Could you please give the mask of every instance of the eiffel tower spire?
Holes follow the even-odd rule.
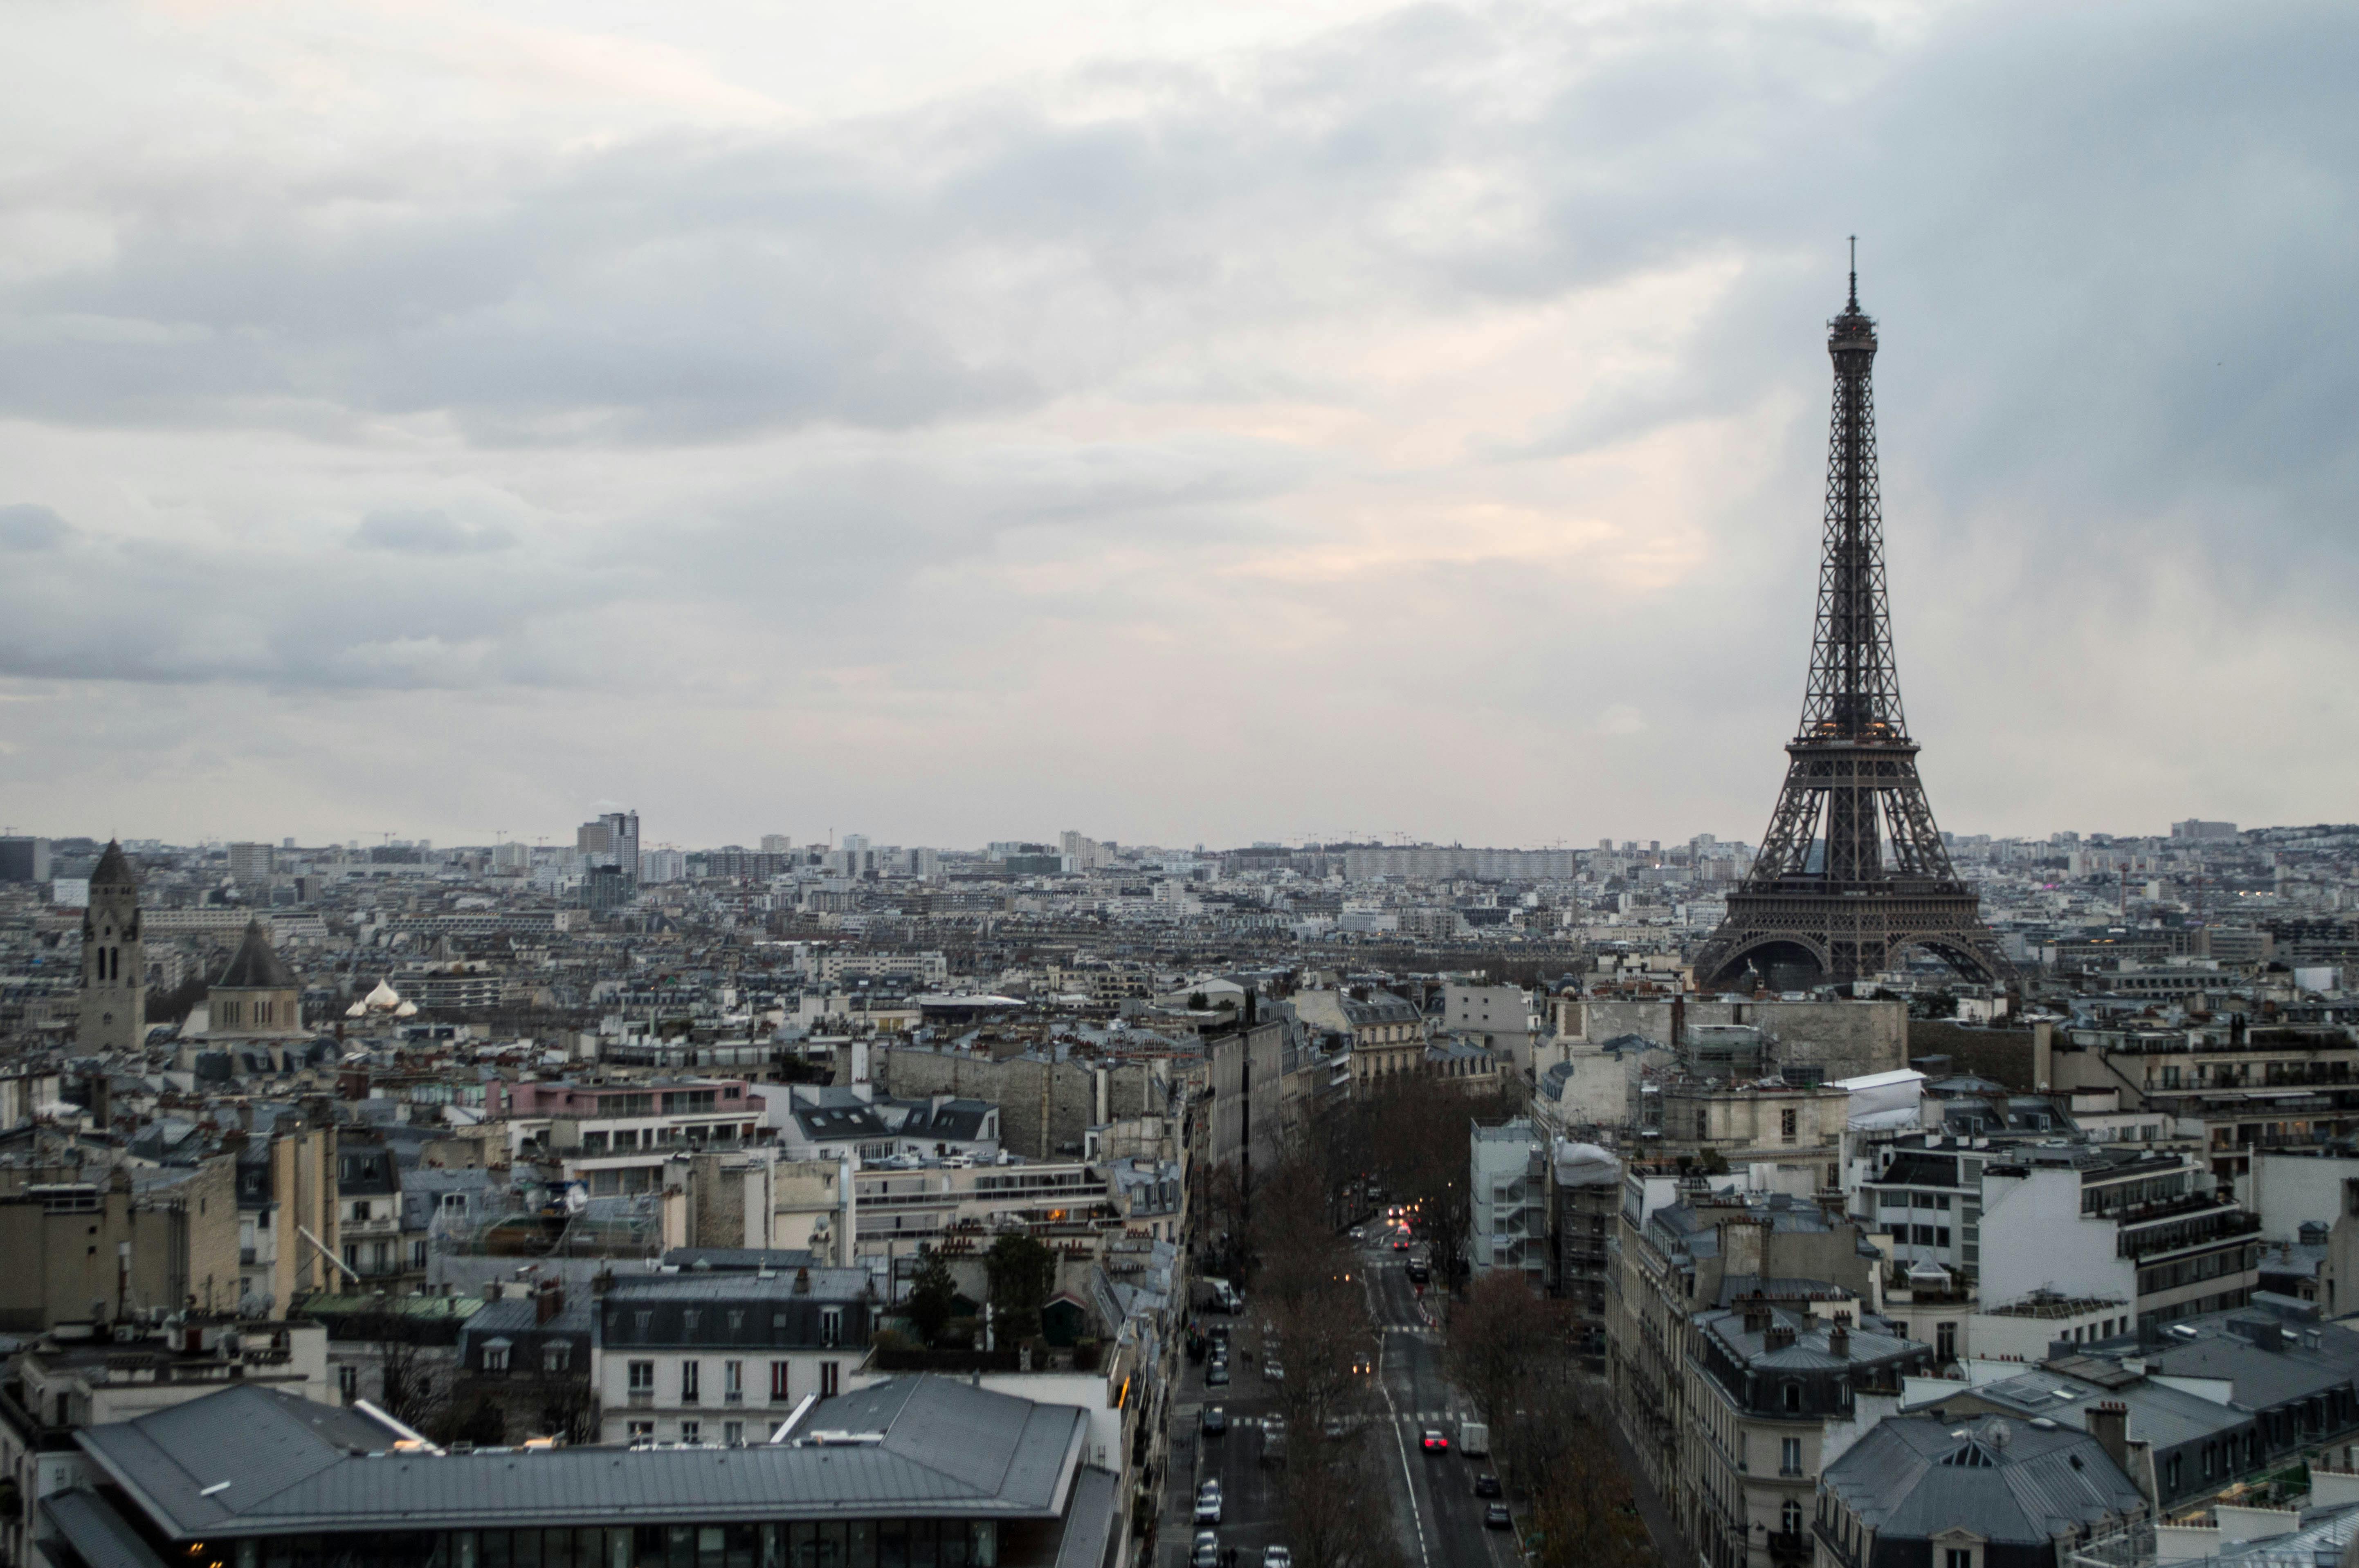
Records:
[[[1727,985],[1756,970],[1780,988],[1795,982],[1849,982],[1881,970],[1909,946],[1926,946],[1969,977],[1996,982],[2013,972],[1979,914],[1978,895],[1957,877],[1925,795],[1898,690],[1886,584],[1872,384],[1876,325],[1858,304],[1854,239],[1848,303],[1830,323],[1828,346],[1834,371],[1822,548],[1809,679],[1786,782],[1753,868],[1729,901],[1729,914],[1697,956],[1699,985]]]

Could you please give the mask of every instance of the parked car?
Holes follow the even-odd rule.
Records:
[[[1474,1495],[1480,1498],[1498,1498],[1503,1496],[1502,1487],[1496,1475],[1487,1474],[1477,1475],[1474,1483]]]
[[[1230,1372],[1226,1359],[1215,1359],[1208,1366],[1205,1375],[1205,1381],[1208,1386],[1224,1386],[1230,1383]]]
[[[1268,1382],[1282,1382],[1286,1379],[1282,1364],[1274,1359],[1266,1359],[1261,1366],[1262,1380]]]
[[[1450,1439],[1440,1429],[1424,1429],[1421,1435],[1421,1449],[1428,1454],[1445,1453],[1450,1449]]]
[[[1484,1515],[1484,1526],[1489,1529],[1505,1530],[1512,1528],[1512,1516],[1508,1508],[1504,1502],[1495,1502],[1487,1505]]]
[[[1272,1544],[1265,1549],[1262,1559],[1262,1568],[1291,1568],[1292,1561],[1290,1551],[1287,1546]]]
[[[1194,1509],[1194,1522],[1199,1526],[1216,1526],[1223,1522],[1223,1500],[1218,1481],[1207,1481],[1199,1491]]]
[[[1206,1436],[1221,1436],[1225,1434],[1228,1429],[1228,1421],[1223,1408],[1217,1405],[1204,1407],[1201,1416],[1201,1429]]]
[[[1219,1568],[1221,1553],[1216,1533],[1209,1529],[1196,1532],[1190,1561],[1190,1568]]]

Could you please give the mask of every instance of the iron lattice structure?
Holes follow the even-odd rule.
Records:
[[[1767,976],[1846,983],[1887,968],[1889,957],[1910,946],[1924,946],[1967,978],[1994,982],[2012,978],[2012,968],[1981,917],[1977,892],[1958,878],[1926,798],[1898,691],[1887,598],[1871,374],[1877,344],[1874,320],[1859,308],[1854,271],[1847,308],[1829,324],[1834,379],[1823,541],[1809,683],[1785,784],[1756,860],[1728,903],[1728,915],[1697,956],[1696,980],[1706,988],[1726,985],[1756,968]]]

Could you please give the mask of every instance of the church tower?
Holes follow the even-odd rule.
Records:
[[[89,901],[82,925],[82,965],[77,1044],[84,1052],[104,1052],[138,1046],[145,1040],[145,961],[137,883],[118,842],[111,840],[90,881]]]

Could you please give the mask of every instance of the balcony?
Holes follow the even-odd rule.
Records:
[[[650,1389],[641,1389],[634,1388],[627,1391],[627,1405],[632,1408],[648,1408],[654,1405],[654,1391]]]
[[[2117,1257],[2140,1259],[2161,1253],[2204,1246],[2257,1232],[2262,1227],[2259,1216],[2231,1207],[2223,1206],[2178,1218],[2162,1218],[2142,1222],[2125,1220],[2117,1239]]]

